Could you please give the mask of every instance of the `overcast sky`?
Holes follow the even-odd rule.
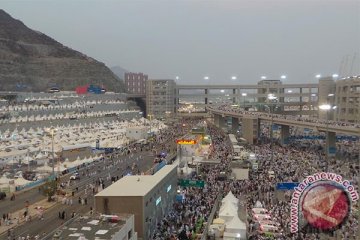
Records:
[[[278,79],[283,74],[287,75],[286,82],[315,82],[315,74],[329,75],[339,73],[342,61],[349,72],[354,54],[356,53],[352,74],[358,74],[360,70],[360,0],[213,0],[124,0],[42,0],[1,0],[0,7],[16,18],[24,22],[28,27],[43,32],[65,45],[82,52],[104,63],[109,67],[117,65],[131,71],[147,73],[150,78],[171,78],[180,77],[179,83],[204,83],[203,76],[209,76],[211,83],[231,82],[230,77],[236,74],[238,83],[256,83],[263,74],[270,79]]]

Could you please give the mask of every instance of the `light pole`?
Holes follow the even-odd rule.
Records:
[[[243,93],[241,94],[243,98],[243,103],[244,109],[245,111],[245,99],[247,95],[247,93]]]
[[[327,116],[326,123],[326,128],[325,145],[325,150],[326,166],[326,170],[328,173],[329,163],[329,138],[328,140],[329,130],[330,112],[332,109],[336,109],[336,106],[332,106],[329,104],[324,104],[319,106],[319,109],[322,110],[326,111]]]
[[[270,133],[270,142],[271,158],[271,163],[273,160],[273,110],[271,109],[273,106],[272,100],[273,101],[277,100],[277,97],[273,94],[268,94],[267,99],[269,103],[270,103],[268,107],[268,111],[269,115],[271,115]]]
[[[54,170],[55,164],[55,160],[54,145],[54,134],[56,133],[57,129],[53,127],[52,127],[48,129],[47,128],[47,132],[51,135],[52,143],[52,176],[55,176],[55,172]]]
[[[148,114],[149,122],[149,129],[150,135],[152,130],[151,128],[151,124],[152,116],[151,114]]]

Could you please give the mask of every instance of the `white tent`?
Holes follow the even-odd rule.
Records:
[[[232,211],[237,212],[238,210],[238,205],[233,203],[234,202],[230,202],[230,200],[226,200],[228,201],[223,202],[220,208],[220,212],[222,212],[224,210]]]
[[[21,186],[31,182],[32,181],[29,181],[21,177],[22,178],[18,178],[14,180],[15,184],[15,186]]]
[[[234,205],[230,203],[231,204],[227,203],[229,204],[225,204],[224,207],[221,208],[219,212],[219,218],[221,218],[226,221],[224,222],[229,222],[233,217],[238,215],[238,209]]]
[[[256,201],[255,206],[255,208],[263,208],[263,206],[260,201]]]
[[[36,168],[36,171],[41,172],[51,172],[52,171],[52,167],[51,167],[46,164],[45,165],[40,167]]]
[[[225,228],[225,232],[230,233],[240,234],[241,239],[245,239],[246,235],[246,224],[240,220],[238,216],[235,216],[231,221],[226,224]]]
[[[0,185],[8,185],[10,180],[12,179],[7,178],[4,174],[0,179]]]
[[[224,219],[226,223],[231,221],[234,216],[237,215],[237,212],[232,212],[224,211],[226,212],[222,212],[219,214],[219,218],[223,219],[223,221]]]
[[[231,202],[237,204],[238,204],[239,200],[233,195],[231,191],[229,191],[229,192],[222,200],[222,202],[229,201],[227,202]]]

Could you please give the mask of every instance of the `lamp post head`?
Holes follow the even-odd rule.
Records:
[[[268,94],[267,98],[270,100],[274,100],[278,98],[273,94]]]
[[[319,106],[320,111],[321,110],[325,110],[326,111],[331,109],[331,105],[329,104],[323,104]]]

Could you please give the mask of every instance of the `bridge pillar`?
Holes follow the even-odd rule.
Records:
[[[257,142],[260,129],[259,120],[256,118],[249,118],[243,117],[242,120],[242,134],[249,144],[253,144]]]
[[[220,119],[221,116],[217,114],[214,114],[214,125],[218,127],[219,127]]]
[[[207,106],[208,102],[208,89],[205,89],[205,103]]]
[[[226,117],[220,116],[219,117],[219,126],[217,127],[221,128],[225,128],[226,126],[226,119],[227,121]]]
[[[326,136],[327,150],[328,156],[335,156],[336,152],[336,133],[334,132],[326,132]]]
[[[281,134],[280,139],[281,145],[287,145],[289,142],[290,131],[288,130],[290,129],[288,125],[281,125]]]
[[[239,127],[239,119],[234,117],[232,117],[232,130],[235,134],[236,133]]]

